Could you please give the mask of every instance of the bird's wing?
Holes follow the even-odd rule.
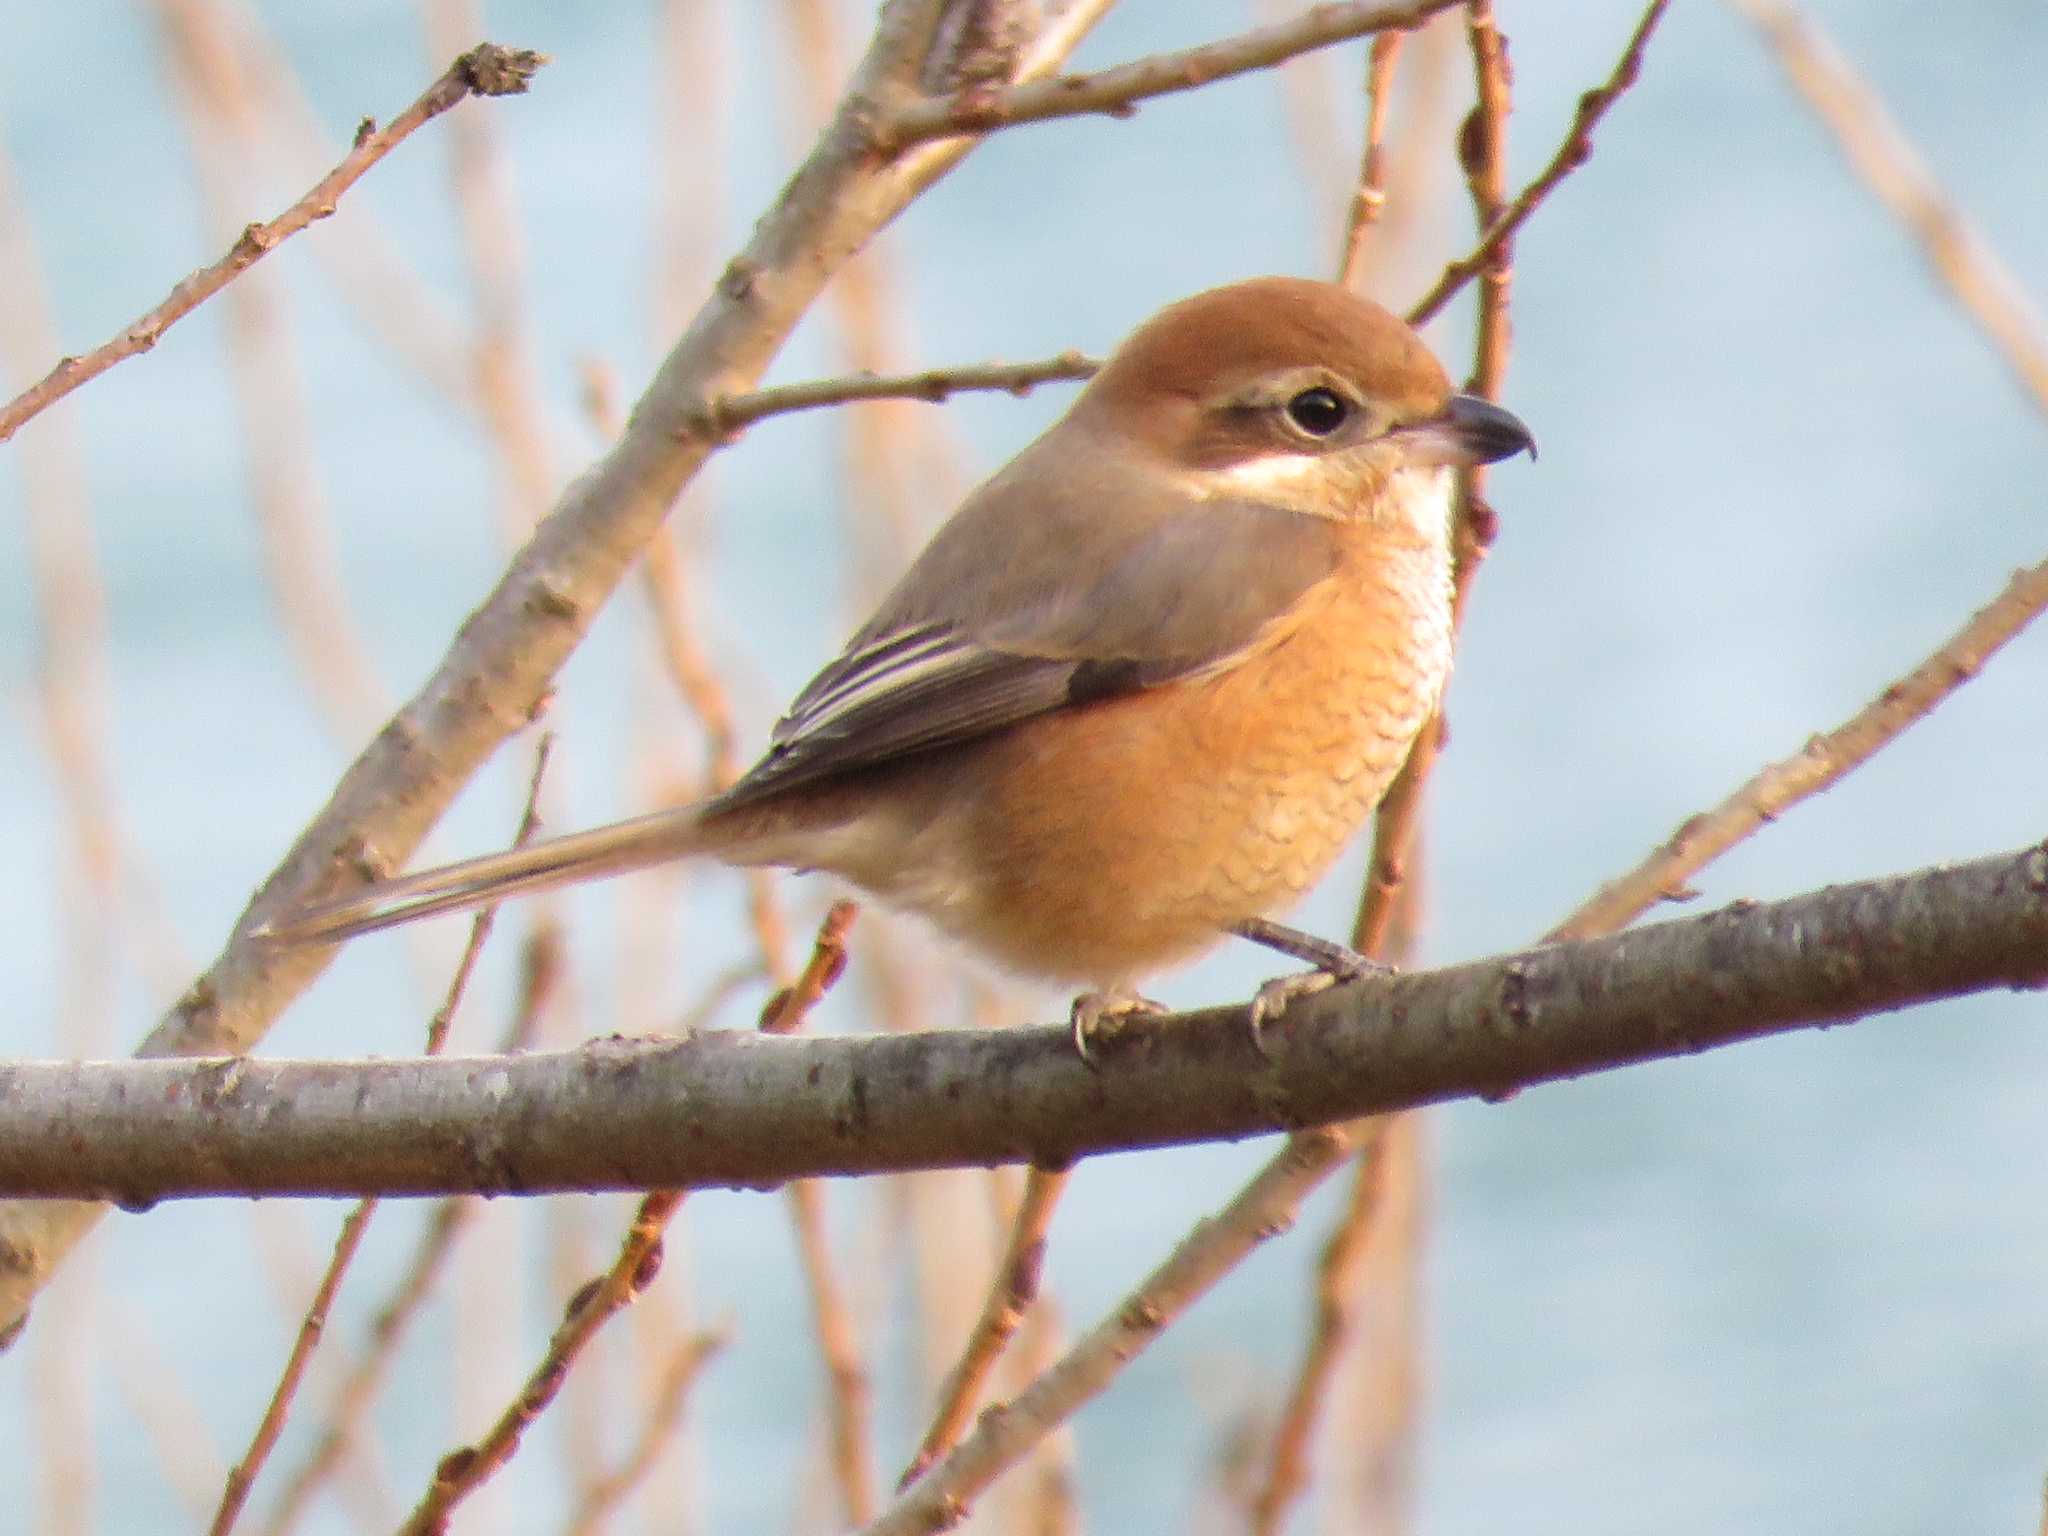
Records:
[[[727,806],[973,739],[1055,710],[1078,707],[1229,665],[1248,653],[1336,566],[1335,537],[1322,519],[1251,503],[1183,503],[1126,523],[1107,540],[1100,525],[1083,529],[1039,508],[1029,537],[999,569],[972,554],[992,546],[973,525],[1006,511],[999,503],[963,507],[866,628],[802,691],[772,733],[769,752],[720,801]],[[1107,555],[1090,566],[1073,548],[1056,548],[1064,532]]]

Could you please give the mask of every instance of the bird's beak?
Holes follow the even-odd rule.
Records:
[[[1490,464],[1526,450],[1534,458],[1537,446],[1528,427],[1513,413],[1479,396],[1459,394],[1452,396],[1442,414],[1404,429],[1418,458],[1433,462],[1468,465]]]

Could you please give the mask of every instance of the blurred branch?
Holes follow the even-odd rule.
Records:
[[[507,548],[516,547],[546,511],[559,485],[550,450],[550,426],[538,383],[525,287],[524,262],[509,172],[491,116],[465,113],[449,122],[449,194],[454,203],[475,311],[469,348],[476,398],[491,445],[489,461],[499,480],[500,524]],[[423,9],[429,48],[440,52],[483,29],[482,0],[428,0]]]
[[[468,1219],[479,1207],[472,1197],[456,1196],[442,1199],[432,1211],[387,1302],[373,1315],[365,1346],[328,1403],[319,1440],[281,1490],[264,1526],[266,1536],[286,1536],[321,1483],[336,1471],[358,1437],[363,1420],[411,1320],[418,1314],[443,1270]],[[560,928],[545,923],[530,933],[523,949],[518,1002],[497,1047],[501,1053],[518,1053],[530,1048],[561,973],[564,949]]]
[[[1374,38],[1368,57],[1366,126],[1364,146],[1348,212],[1343,256],[1340,262],[1339,283],[1361,292],[1367,261],[1368,237],[1378,223],[1386,203],[1385,125],[1393,78],[1405,33],[1388,31]]]
[[[1005,1347],[1020,1327],[1038,1293],[1051,1218],[1072,1170],[1033,1167],[982,1311],[961,1354],[939,1391],[939,1404],[915,1456],[898,1481],[898,1491],[908,1487],[960,1441]]]
[[[1261,1244],[1291,1227],[1306,1196],[1341,1163],[1351,1148],[1350,1127],[1331,1126],[1290,1137],[1286,1146],[1222,1211],[1198,1225],[1125,1301],[1010,1402],[985,1410],[974,1432],[882,1516],[864,1529],[860,1536],[907,1536],[950,1529],[966,1516],[972,1499],[1107,1386],[1174,1321]]]
[[[822,1188],[815,1180],[795,1180],[786,1189],[817,1345],[825,1367],[830,1460],[845,1522],[858,1523],[871,1517],[875,1499],[870,1417],[871,1389],[855,1326],[830,1252]],[[801,1030],[815,1006],[843,975],[847,964],[847,936],[859,910],[857,903],[844,899],[833,902],[821,920],[807,964],[795,980],[775,993],[763,1008],[758,1028],[766,1035],[787,1036]]]
[[[680,1428],[691,1389],[702,1371],[730,1341],[733,1326],[729,1323],[686,1339],[667,1361],[639,1436],[622,1461],[592,1483],[566,1526],[570,1536],[594,1536],[608,1518],[653,1469],[663,1449]]]
[[[1956,301],[1964,308],[2038,407],[2048,411],[2048,337],[2023,288],[1995,252],[1949,200],[1908,137],[1889,116],[1882,101],[1816,25],[1784,0],[1731,0],[1758,28],[1794,88],[1826,126],[1856,174],[1919,243],[1926,259]]]
[[[1395,1117],[1381,1116],[1360,1121],[1351,1196],[1323,1251],[1317,1267],[1311,1336],[1272,1436],[1265,1477],[1252,1503],[1250,1528],[1258,1536],[1271,1536],[1283,1529],[1287,1513],[1309,1482],[1308,1443],[1321,1417],[1330,1379],[1352,1326],[1359,1273],[1380,1202],[1386,1132]]]
[[[226,1536],[238,1519],[254,1481],[282,1433],[287,1414],[322,1335],[341,1282],[351,1264],[379,1203],[374,1195],[359,1202],[344,1219],[325,1270],[306,1311],[274,1392],[243,1456],[229,1472],[210,1529],[211,1536]],[[497,906],[482,907],[471,920],[469,935],[442,1002],[429,1022],[423,1054],[430,1058],[442,1053],[455,1011],[462,1000],[496,920]],[[523,847],[538,829],[537,803],[554,738],[543,734],[537,748],[524,808],[511,847]]]
[[[452,1509],[482,1486],[516,1454],[524,1434],[557,1397],[573,1368],[607,1321],[642,1295],[657,1277],[663,1258],[663,1236],[682,1204],[686,1190],[662,1187],[645,1194],[611,1267],[573,1295],[541,1361],[517,1397],[481,1439],[444,1457],[421,1501],[402,1529],[406,1536],[425,1536],[442,1531]],[[836,921],[837,907],[822,929],[810,966],[775,1015],[780,1030],[795,1031],[842,971],[844,927],[851,913]]]
[[[270,222],[249,224],[224,257],[182,280],[162,302],[89,354],[62,359],[42,380],[0,408],[0,442],[6,442],[25,421],[122,360],[153,347],[168,328],[219,291],[284,240],[335,212],[338,201],[366,172],[418,128],[470,95],[499,95],[523,92],[546,56],[524,50],[510,50],[486,42],[462,56],[415,101],[382,129],[365,119],[348,154],[302,198]]]
[[[2048,850],[2037,845],[1978,861],[1853,884],[1429,972],[1350,983],[1289,1007],[1264,1064],[1235,1006],[1132,1024],[1101,1040],[1099,1071],[1078,1060],[1064,1025],[855,1038],[778,1038],[716,1031],[687,1040],[605,1038],[568,1052],[362,1063],[267,1060],[0,1064],[0,1187],[14,1193],[154,1200],[202,1194],[313,1195],[760,1185],[794,1177],[1027,1160],[1049,1165],[1104,1151],[1248,1135],[1467,1096],[1498,1097],[1531,1084],[1985,990],[2048,982]]]
[[[1434,317],[1464,285],[1487,269],[1518,229],[1566,178],[1592,158],[1594,132],[1605,115],[1638,80],[1645,50],[1670,0],[1650,0],[1607,81],[1582,95],[1563,142],[1543,170],[1508,204],[1469,253],[1448,265],[1437,281],[1407,313],[1409,324],[1420,327]]]
[[[1316,5],[1289,20],[1193,48],[1152,56],[1096,73],[1058,77],[997,90],[969,90],[947,97],[920,97],[880,118],[875,131],[880,144],[893,147],[961,134],[977,134],[1022,123],[1093,114],[1130,115],[1138,102],[1270,67],[1306,52],[1373,33],[1414,28],[1458,0],[1413,0],[1407,4],[1371,4],[1352,0]]]

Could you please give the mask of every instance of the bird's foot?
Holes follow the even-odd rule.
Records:
[[[1090,1042],[1108,1020],[1136,1015],[1160,1015],[1169,1011],[1164,1005],[1145,998],[1125,988],[1113,988],[1084,994],[1075,998],[1070,1011],[1072,1037],[1078,1055],[1091,1069],[1098,1066]]]
[[[1374,975],[1392,975],[1396,969],[1353,948],[1262,919],[1254,919],[1235,925],[1233,931],[1240,936],[1312,964],[1316,969],[1267,981],[1258,989],[1249,1007],[1249,1025],[1253,1044],[1262,1057],[1272,1055],[1263,1031],[1267,1023],[1280,1017],[1294,1001],[1321,992],[1336,984]]]

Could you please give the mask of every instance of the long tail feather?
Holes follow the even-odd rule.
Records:
[[[424,917],[483,906],[517,895],[606,876],[665,862],[710,847],[701,806],[689,806],[377,883],[352,895],[313,905],[260,931],[265,936],[285,943],[335,942]]]

